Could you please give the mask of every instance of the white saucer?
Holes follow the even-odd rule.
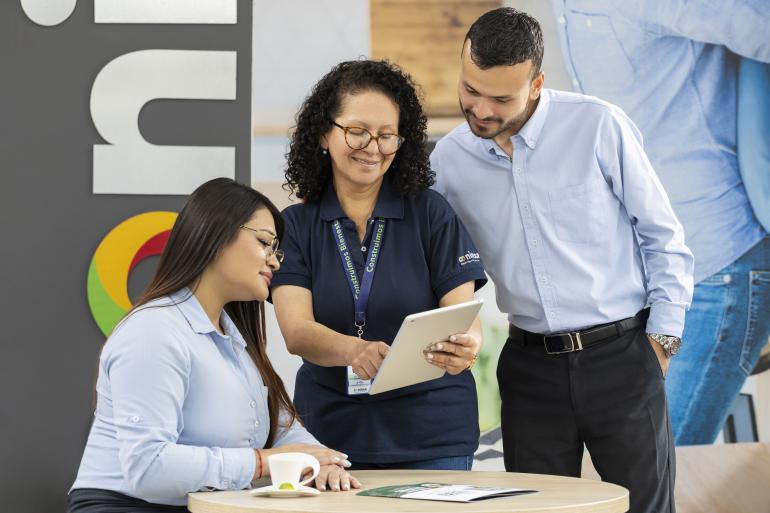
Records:
[[[284,498],[303,497],[320,495],[321,492],[318,489],[305,486],[301,486],[297,489],[292,490],[284,489],[280,489],[274,485],[270,485],[250,490],[250,495],[257,497],[261,497],[265,496],[269,497]]]

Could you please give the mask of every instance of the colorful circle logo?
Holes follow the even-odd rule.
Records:
[[[173,212],[147,212],[127,219],[111,230],[97,247],[89,267],[87,282],[87,291],[89,306],[93,317],[102,332],[108,337],[118,321],[133,307],[128,295],[128,277],[137,264],[146,258],[161,254],[166,244],[177,215]]]

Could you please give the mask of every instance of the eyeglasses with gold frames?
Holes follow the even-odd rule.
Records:
[[[359,150],[366,148],[372,140],[376,141],[379,151],[384,155],[390,155],[396,153],[406,139],[400,135],[392,133],[382,133],[377,136],[372,135],[367,129],[359,127],[351,126],[346,127],[332,121],[332,124],[344,131],[346,144],[352,149]]]
[[[241,224],[240,228],[256,233],[258,242],[263,246],[267,258],[274,255],[279,263],[283,262],[285,254],[283,249],[279,249],[280,240],[265,229],[255,229]],[[261,234],[266,234],[270,235],[271,239],[263,238],[259,236]]]

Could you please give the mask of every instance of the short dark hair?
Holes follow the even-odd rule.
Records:
[[[466,35],[465,41],[471,41],[471,59],[480,69],[487,69],[497,66],[510,66],[531,60],[533,67],[533,77],[540,72],[544,50],[542,30],[537,20],[527,14],[510,7],[503,7],[485,13],[472,24]]]
[[[408,74],[388,61],[358,60],[339,63],[317,83],[303,103],[296,117],[296,127],[291,136],[285,173],[286,187],[300,199],[307,201],[318,201],[332,176],[330,155],[324,153],[320,145],[321,136],[331,131],[333,119],[339,115],[345,95],[371,91],[381,92],[398,106],[399,114],[398,133],[405,138],[387,172],[402,195],[409,195],[430,187],[434,182],[435,174],[431,169],[425,146],[427,138],[427,119],[423,111],[415,85]]]

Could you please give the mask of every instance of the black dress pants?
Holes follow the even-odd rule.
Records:
[[[174,506],[154,504],[113,491],[98,489],[84,489],[71,490],[67,498],[67,513],[182,513],[189,512],[185,506]]]
[[[543,346],[525,345],[509,338],[500,355],[497,372],[502,402],[501,422],[505,467],[509,471],[580,477],[584,444],[602,480],[620,485],[630,490],[630,513],[674,513],[675,454],[665,395],[663,375],[655,353],[641,327],[580,351],[555,355],[547,354]]]

